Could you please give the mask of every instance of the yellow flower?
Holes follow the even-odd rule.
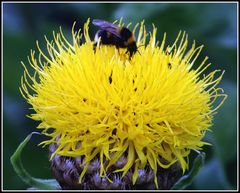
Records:
[[[156,175],[158,166],[166,169],[176,162],[180,163],[183,173],[188,167],[187,158],[191,150],[199,150],[206,143],[202,141],[206,131],[212,126],[213,115],[227,97],[221,88],[217,87],[223,75],[222,70],[216,70],[208,74],[202,74],[211,64],[206,64],[207,56],[199,66],[193,70],[193,66],[203,47],[192,44],[191,48],[187,51],[188,38],[186,34],[180,32],[174,44],[165,48],[166,34],[164,36],[160,47],[156,41],[156,29],[153,25],[153,30],[150,34],[150,41],[146,43],[147,34],[143,22],[141,23],[136,41],[139,49],[130,60],[125,49],[118,50],[113,46],[98,45],[95,53],[93,49],[93,43],[90,39],[88,33],[89,19],[84,26],[84,33],[85,43],[80,46],[81,35],[80,31],[74,33],[74,25],[72,31],[73,44],[67,40],[60,29],[60,33],[53,33],[54,40],[50,42],[46,39],[48,56],[41,50],[37,41],[39,55],[35,57],[35,52],[31,51],[29,62],[35,72],[32,76],[24,64],[24,73],[21,83],[21,93],[32,107],[36,113],[29,116],[35,120],[41,122],[37,128],[43,129],[42,133],[50,137],[44,144],[57,143],[58,147],[54,154],[73,157],[84,156],[86,166],[80,178],[85,174],[88,164],[95,156],[99,155],[101,166],[100,174],[105,175],[109,167],[117,161],[123,153],[127,151],[127,162],[124,167],[116,172],[122,172],[123,177],[130,168],[134,168],[133,179],[133,185],[138,177],[138,169],[145,168],[147,162],[155,173],[155,183],[157,187]],[[213,104],[219,96],[223,98],[214,108]],[[106,167],[102,164],[104,159],[109,161]]]

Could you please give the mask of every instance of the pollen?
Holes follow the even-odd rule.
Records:
[[[37,128],[49,138],[40,144],[45,145],[57,142],[58,146],[51,158],[56,154],[73,157],[84,156],[84,169],[80,177],[79,182],[83,178],[89,163],[98,155],[100,160],[100,176],[106,176],[109,167],[118,161],[123,154],[127,154],[127,163],[121,168],[114,172],[121,172],[123,177],[129,170],[133,169],[132,183],[135,183],[140,171],[148,164],[154,172],[156,186],[158,186],[156,176],[158,167],[166,169],[178,161],[183,172],[188,168],[188,156],[192,150],[201,150],[202,146],[209,143],[203,141],[203,137],[212,125],[213,117],[227,97],[222,88],[218,87],[225,71],[215,70],[206,75],[206,70],[213,64],[207,63],[207,57],[201,62],[196,62],[203,48],[194,42],[188,47],[188,35],[184,32],[180,32],[172,45],[166,45],[166,34],[164,34],[161,42],[156,42],[157,27],[153,26],[152,32],[147,33],[143,22],[135,26],[133,32],[137,34],[136,39],[138,50],[131,59],[127,56],[125,48],[118,49],[114,46],[98,44],[94,52],[93,47],[94,42],[90,39],[88,31],[90,19],[84,25],[83,34],[80,30],[76,32],[73,24],[71,42],[66,38],[61,28],[58,33],[53,32],[53,40],[46,39],[46,48],[42,49],[37,41],[37,51],[31,51],[28,65],[23,63],[24,73],[22,77],[20,90],[23,96],[31,106],[34,112],[28,117],[40,122]],[[108,160],[108,165],[104,165],[104,160]],[[146,41],[148,35],[150,40]]]

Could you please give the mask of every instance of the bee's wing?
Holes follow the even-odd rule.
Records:
[[[115,35],[120,38],[121,38],[120,33],[119,35],[120,27],[118,27],[118,26],[111,23],[107,21],[98,19],[95,19],[91,22],[96,26],[97,26],[103,30],[105,30]]]

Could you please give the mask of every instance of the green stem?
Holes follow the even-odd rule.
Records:
[[[203,166],[204,165],[205,157],[205,153],[203,152],[199,152],[198,156],[195,159],[191,170],[188,174],[183,176],[176,182],[172,188],[172,190],[182,190],[189,186],[192,182],[194,178],[198,173]]]
[[[32,187],[39,189],[52,190],[60,189],[59,185],[56,180],[52,179],[41,179],[32,177],[24,168],[21,159],[21,154],[23,149],[28,142],[34,133],[39,135],[41,133],[33,132],[27,136],[24,140],[18,147],[10,159],[12,164],[15,171],[18,175],[24,182]]]

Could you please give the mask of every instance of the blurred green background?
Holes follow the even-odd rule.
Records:
[[[229,96],[223,106],[219,110],[214,119],[213,132],[209,132],[206,136],[205,140],[213,144],[204,148],[206,155],[206,162],[205,166],[198,175],[189,189],[237,189],[237,3],[178,3],[180,4],[172,3],[114,3],[110,4],[104,3],[99,4],[93,3],[3,3],[3,10],[3,119],[3,189],[24,189],[28,188],[14,172],[9,159],[21,141],[31,132],[36,130],[37,123],[26,117],[26,115],[31,113],[30,107],[19,93],[20,79],[23,74],[23,68],[20,61],[27,63],[27,57],[32,49],[36,50],[36,41],[38,39],[43,48],[44,42],[44,35],[51,39],[53,30],[58,31],[60,26],[62,26],[64,33],[69,35],[73,22],[77,21],[77,28],[82,27],[87,18],[98,18],[113,21],[122,17],[125,24],[131,22],[134,24],[144,19],[148,31],[152,29],[152,22],[158,27],[158,40],[162,41],[163,33],[167,31],[167,44],[172,44],[180,30],[185,30],[188,34],[191,41],[195,39],[198,45],[204,44],[204,48],[200,60],[209,55],[209,61],[214,65],[208,70],[219,69],[225,69],[225,74],[221,86]],[[50,173],[47,149],[36,145],[42,140],[43,136],[34,136],[31,141],[24,150],[22,160],[27,169],[34,177],[45,178],[52,178]],[[97,29],[91,25],[90,32],[92,39]]]

